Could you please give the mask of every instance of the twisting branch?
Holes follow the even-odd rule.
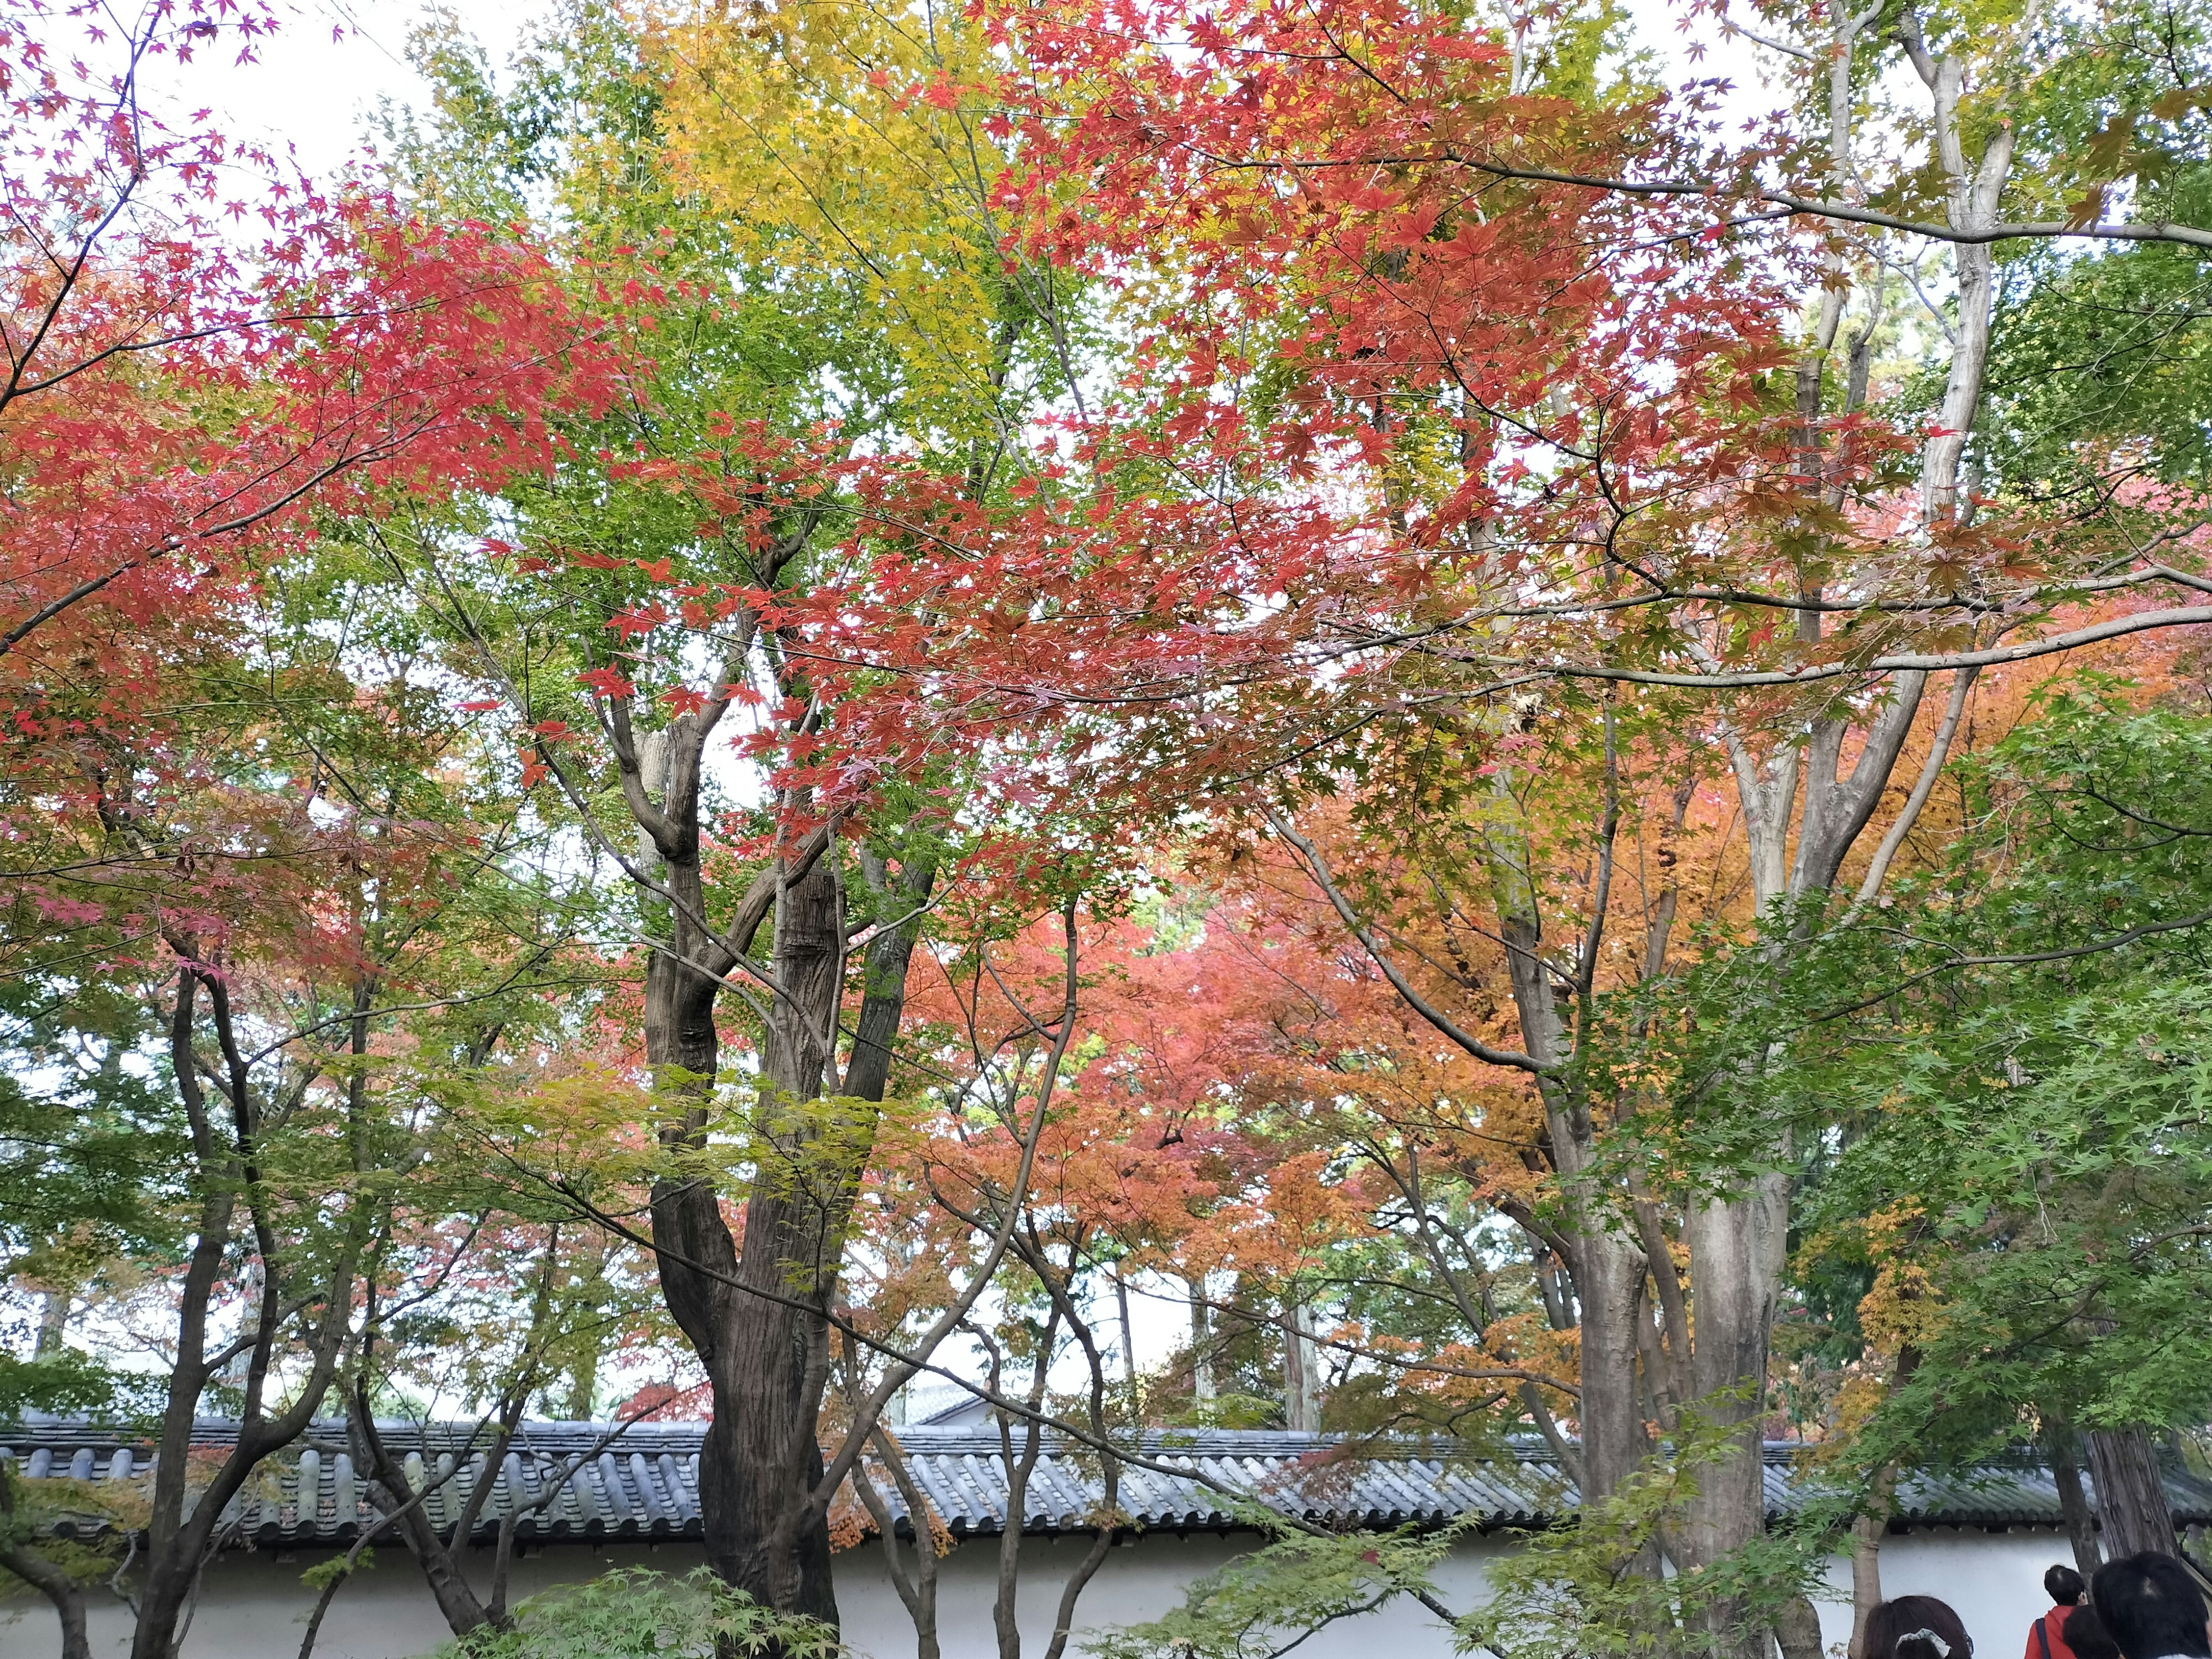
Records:
[[[1374,934],[1336,885],[1314,844],[1291,827],[1287,819],[1272,806],[1262,808],[1266,819],[1277,836],[1296,852],[1343,921],[1407,1003],[1437,1030],[1473,1056],[1486,1062],[1541,1075],[1556,1069],[1528,1054],[1496,1048],[1467,1032],[1424,997],[1382,951]]]

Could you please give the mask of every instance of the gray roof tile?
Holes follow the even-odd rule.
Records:
[[[1135,1449],[1158,1468],[1122,1468],[1119,1504],[1133,1526],[1154,1529],[1237,1530],[1247,1524],[1202,1475],[1249,1500],[1340,1528],[1439,1523],[1473,1514],[1488,1528],[1543,1526],[1572,1513],[1576,1496],[1547,1448],[1534,1443],[1482,1462],[1449,1455],[1437,1445],[1403,1442],[1361,1448],[1333,1437],[1272,1431],[1200,1430],[1146,1433]],[[489,1540],[510,1512],[544,1498],[550,1484],[571,1475],[556,1498],[516,1521],[517,1536],[528,1540],[699,1537],[698,1457],[703,1424],[635,1424],[607,1447],[604,1425],[527,1423],[495,1468],[471,1441],[471,1425],[391,1423],[381,1430],[416,1481],[463,1465],[425,1504],[441,1531],[457,1521],[476,1482],[495,1482],[475,1524],[477,1536]],[[338,1544],[377,1522],[369,1481],[356,1472],[343,1424],[320,1423],[295,1453],[275,1461],[233,1508],[234,1541],[285,1547]],[[2060,1525],[2057,1491],[2046,1468],[2016,1456],[1963,1470],[1912,1474],[1899,1482],[1896,1525]],[[955,1534],[994,1534],[1005,1526],[1006,1494],[997,1430],[915,1428],[900,1435],[915,1484]],[[27,1479],[143,1481],[154,1463],[144,1439],[85,1420],[36,1419],[0,1435],[0,1449]],[[1033,1473],[1023,1516],[1025,1530],[1044,1533],[1087,1529],[1103,1496],[1096,1452],[1048,1439]],[[1778,1517],[1798,1506],[1802,1446],[1771,1443],[1763,1474],[1768,1514]],[[2168,1498],[2184,1524],[2212,1523],[2212,1485],[2169,1469]],[[233,1438],[234,1425],[210,1419],[195,1426],[195,1446],[218,1448]],[[902,1528],[908,1518],[892,1480],[871,1462],[871,1475]]]

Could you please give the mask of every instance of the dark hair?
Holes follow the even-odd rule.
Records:
[[[1864,1636],[1864,1651],[1868,1659],[1971,1659],[1974,1645],[1958,1615],[1947,1603],[1933,1596],[1907,1595],[1879,1603],[1869,1613]],[[1928,1638],[1932,1637],[1943,1644],[1941,1652]]]
[[[2054,1603],[2070,1607],[2080,1603],[2087,1588],[2082,1576],[2074,1568],[2057,1563],[2047,1569],[2042,1580],[2046,1592]]]
[[[2095,1575],[2091,1595],[2099,1619],[2127,1659],[2165,1659],[2165,1656],[2186,1655],[2212,1659],[2212,1642],[2208,1642],[2206,1604],[2185,1566],[2173,1557],[2155,1551],[2145,1551],[2105,1564]]]
[[[2060,1626],[2063,1642],[2076,1659],[2121,1659],[2120,1650],[2091,1606],[2076,1606],[2069,1612]]]

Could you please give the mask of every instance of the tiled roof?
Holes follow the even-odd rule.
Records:
[[[1136,1450],[1157,1468],[1123,1467],[1119,1504],[1133,1525],[1150,1530],[1238,1530],[1250,1524],[1221,1491],[1339,1529],[1437,1523],[1474,1514],[1485,1528],[1538,1528],[1571,1514],[1576,1495],[1541,1446],[1480,1461],[1409,1442],[1358,1449],[1332,1437],[1198,1429],[1145,1434]],[[517,1519],[517,1537],[532,1541],[700,1538],[696,1477],[703,1424],[634,1425],[609,1445],[605,1425],[528,1423],[495,1468],[468,1444],[471,1425],[391,1423],[381,1432],[417,1485],[462,1461],[459,1473],[428,1498],[428,1517],[441,1531],[453,1524],[477,1481],[498,1482],[477,1516],[475,1534],[488,1542],[510,1510],[535,1504],[580,1455],[574,1476],[554,1499]],[[347,1541],[377,1518],[339,1423],[324,1423],[301,1448],[270,1462],[227,1516],[226,1534],[237,1544],[315,1547]],[[1956,1473],[1910,1475],[1899,1483],[1896,1525],[1990,1527],[2061,1525],[2057,1493],[2047,1469],[2028,1459],[2004,1459]],[[1006,1491],[996,1431],[915,1428],[900,1436],[915,1484],[955,1535],[996,1534],[1006,1527]],[[144,1440],[82,1420],[35,1419],[15,1431],[0,1431],[0,1451],[23,1477],[79,1480],[84,1527],[97,1526],[102,1482],[142,1481],[151,1468]],[[1024,1530],[1041,1534],[1088,1529],[1103,1497],[1095,1452],[1053,1440],[1037,1462],[1026,1497]],[[1764,1473],[1770,1518],[1790,1513],[1801,1501],[1796,1445],[1770,1443]],[[2171,1469],[2166,1481],[2177,1522],[2212,1523],[2212,1485]],[[214,1451],[230,1441],[234,1425],[209,1419],[197,1425],[193,1443]],[[891,1480],[878,1468],[874,1482],[900,1523],[908,1519]]]

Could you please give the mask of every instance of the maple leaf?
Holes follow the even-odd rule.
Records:
[[[2107,191],[2106,185],[2097,184],[2087,186],[2081,196],[2068,205],[2064,222],[2068,228],[2078,230],[2087,228],[2100,222],[2104,214]]]

